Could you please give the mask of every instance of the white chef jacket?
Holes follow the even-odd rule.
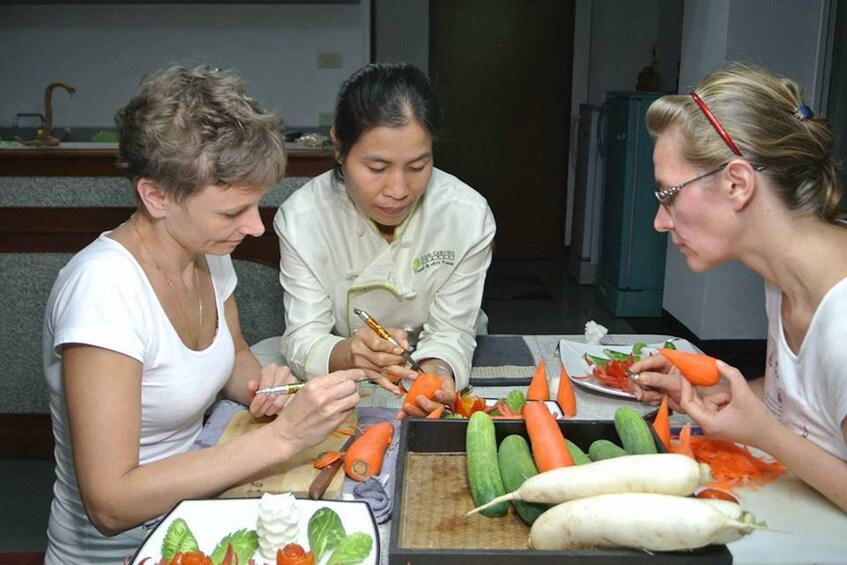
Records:
[[[472,355],[476,345],[475,335],[487,332],[487,319],[480,308],[486,272],[491,260],[492,244],[496,229],[494,217],[485,199],[468,185],[441,170],[434,169],[429,184],[408,217],[396,228],[394,240],[388,244],[374,223],[350,199],[343,184],[336,181],[332,171],[314,178],[288,198],[275,214],[274,227],[281,241],[280,280],[283,287],[286,329],[281,341],[281,351],[294,374],[302,379],[327,373],[331,351],[338,342],[353,334],[365,324],[352,312],[355,307],[366,311],[386,328],[404,328],[420,333],[414,359],[439,358],[451,365],[458,390],[468,385]]]

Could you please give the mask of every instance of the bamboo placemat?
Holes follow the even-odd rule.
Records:
[[[393,518],[400,521],[398,543],[400,547],[415,549],[447,548],[452,549],[493,549],[528,550],[529,527],[522,522],[510,504],[508,513],[501,517],[490,518],[477,514],[466,517],[465,513],[474,507],[467,481],[465,453],[419,453],[411,452],[406,455],[402,514]]]

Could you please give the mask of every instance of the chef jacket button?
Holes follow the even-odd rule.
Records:
[[[357,277],[357,273],[353,271],[347,271],[344,276],[348,279],[354,279]]]
[[[417,297],[417,292],[413,291],[410,291],[405,294],[405,298],[409,299],[413,299]]]

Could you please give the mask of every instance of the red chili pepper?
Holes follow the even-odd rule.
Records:
[[[468,419],[474,412],[481,411],[486,411],[486,405],[485,400],[479,397],[464,396],[457,393],[456,398],[451,406],[451,410],[454,414],[458,414]]]

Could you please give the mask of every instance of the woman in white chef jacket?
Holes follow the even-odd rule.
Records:
[[[338,166],[311,181],[288,198],[275,215],[274,224],[281,246],[280,278],[284,291],[286,326],[280,350],[295,374],[303,379],[344,368],[361,368],[382,387],[399,394],[399,387],[388,376],[411,378],[416,376],[394,346],[368,329],[354,312],[357,307],[373,316],[405,347],[410,333],[420,334],[413,356],[426,372],[439,375],[444,380],[435,402],[420,398],[417,406],[405,408],[405,415],[422,415],[454,399],[456,391],[468,385],[475,336],[486,331],[487,319],[480,307],[487,268],[490,264],[495,227],[494,217],[484,198],[461,180],[434,167],[432,148],[440,130],[441,111],[429,81],[421,70],[406,64],[371,64],[355,72],[340,88],[331,136]]]

